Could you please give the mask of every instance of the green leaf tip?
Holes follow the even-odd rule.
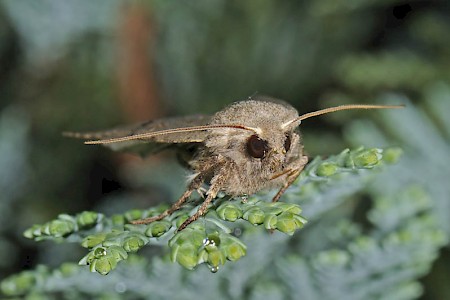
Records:
[[[265,214],[263,210],[261,208],[257,207],[255,207],[248,209],[243,215],[243,219],[247,220],[247,221],[253,225],[259,225],[264,223],[265,218]]]
[[[123,248],[118,246],[104,247],[99,246],[94,249],[79,261],[79,265],[89,265],[91,272],[96,272],[102,275],[106,275],[117,266],[117,263],[123,260],[128,258],[128,252]]]
[[[276,203],[261,201],[253,198],[247,201],[243,201],[236,199],[221,204],[217,210],[218,217],[225,221],[235,222],[239,219],[243,219],[256,226],[259,225],[263,225],[268,230],[278,230],[281,232],[291,235],[298,229],[302,228],[307,221],[299,215],[302,211],[299,205],[281,202],[274,202]]]
[[[351,259],[349,254],[346,251],[335,249],[331,250],[325,251],[319,253],[315,259],[315,264],[322,266],[326,266],[329,268],[340,268],[347,265]]]
[[[289,235],[293,235],[297,229],[302,228],[306,222],[306,220],[301,217],[290,212],[284,212],[277,218],[276,227],[278,230]]]
[[[19,296],[24,294],[30,290],[34,286],[36,282],[36,278],[32,271],[25,271],[18,274],[9,277],[2,281],[0,287],[1,291],[4,295],[11,296]]]
[[[218,207],[216,211],[220,218],[226,221],[230,221],[233,222],[242,217],[243,213],[241,209],[235,205],[233,204],[227,203],[223,203],[222,205]]]
[[[89,227],[95,225],[98,221],[99,217],[102,217],[102,215],[95,212],[90,211],[86,211],[77,215],[76,219],[77,223],[80,227]]]
[[[101,243],[106,239],[107,235],[106,233],[98,233],[100,234],[90,235],[83,239],[82,243],[81,241],[81,246],[85,248],[92,248],[97,245]]]
[[[125,218],[128,222],[131,221],[143,218],[143,214],[141,210],[135,209],[128,211],[124,213],[124,216]]]
[[[98,213],[89,211],[85,211],[73,216],[65,214],[60,214],[57,218],[42,225],[34,225],[30,228],[24,231],[23,235],[27,238],[39,240],[44,239],[58,238],[65,237],[82,229],[89,229],[93,227],[102,221],[104,217],[103,215]]]
[[[368,148],[360,147],[354,150],[346,149],[337,155],[334,155],[324,159],[320,157],[316,157],[311,161],[309,162],[297,181],[293,186],[303,185],[309,181],[319,179],[327,180],[334,175],[368,169],[371,169],[379,165],[383,162],[389,163],[391,164],[396,162],[401,156],[403,152],[400,148],[389,148],[385,149],[375,148]]]
[[[184,267],[190,270],[201,264],[206,263],[212,272],[217,272],[220,265],[224,265],[226,261],[235,261],[246,255],[246,246],[236,238],[225,232],[216,231],[207,235],[204,228],[198,227],[188,227],[177,234],[169,243],[171,250],[171,260],[178,263]]]
[[[64,220],[54,220],[50,222],[45,224],[41,227],[41,232],[48,236],[61,237],[65,236],[71,233],[75,229],[75,225],[73,222]]]
[[[151,237],[159,237],[166,233],[167,232],[172,228],[172,223],[167,221],[162,220],[164,221],[156,221],[148,225],[146,230],[145,232],[146,236]]]
[[[397,147],[391,147],[393,148],[388,148],[384,150],[383,155],[384,161],[386,161],[386,163],[393,164],[398,162],[400,158],[403,154],[403,150],[401,148]]]
[[[378,164],[382,157],[382,150],[374,148],[368,149],[361,148],[355,151],[352,151],[345,162],[345,167],[358,168],[371,168]]]
[[[117,260],[112,256],[106,256],[95,260],[91,263],[90,268],[92,272],[96,272],[102,275],[107,275],[111,270],[115,268],[117,264]]]
[[[316,174],[319,176],[324,177],[328,177],[333,175],[337,173],[338,167],[335,163],[325,162],[324,162],[317,167]]]
[[[215,272],[217,271],[220,265],[224,265],[226,260],[226,257],[224,253],[218,249],[214,249],[216,250],[205,251],[207,252],[207,263],[211,268],[212,271]]]
[[[128,252],[136,252],[144,246],[147,242],[148,241],[146,237],[141,235],[133,235],[135,236],[131,236],[125,239],[123,243],[123,248]]]

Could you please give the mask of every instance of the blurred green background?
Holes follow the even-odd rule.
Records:
[[[448,184],[450,148],[450,3],[446,0],[420,1],[383,0],[249,1],[204,0],[190,1],[156,0],[144,1],[96,0],[61,1],[55,0],[0,0],[0,278],[42,264],[55,267],[66,261],[75,261],[84,254],[79,247],[27,241],[22,236],[22,231],[35,223],[43,223],[61,213],[74,213],[90,209],[109,214],[137,207],[143,208],[163,201],[173,202],[182,190],[185,172],[174,164],[171,154],[162,154],[145,160],[129,155],[113,153],[101,147],[84,146],[81,142],[62,138],[61,132],[95,130],[164,116],[214,112],[234,101],[244,99],[257,92],[288,101],[302,113],[333,105],[347,103],[406,103],[407,109],[403,113],[347,112],[305,121],[302,126],[305,148],[309,156],[334,154],[347,147],[360,145],[381,147],[395,145],[405,149],[405,157],[384,183],[373,189],[392,191],[411,183],[420,185],[430,194],[443,230],[450,235],[450,189]],[[424,280],[423,299],[450,299],[450,254],[445,247],[429,274]],[[365,210],[355,209],[351,218],[363,220]]]

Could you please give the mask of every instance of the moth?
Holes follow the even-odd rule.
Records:
[[[316,116],[339,111],[357,109],[386,109],[404,107],[400,105],[371,105],[355,104],[332,107],[300,115],[294,107],[283,101],[264,96],[257,96],[232,104],[211,116],[201,115],[159,119],[147,122],[137,126],[120,128],[99,132],[83,133],[71,132],[65,133],[65,136],[86,139],[85,144],[94,145],[101,144],[117,149],[133,146],[143,143],[150,147],[150,153],[169,148],[175,148],[182,163],[192,171],[186,190],[171,207],[159,215],[148,218],[132,221],[133,224],[145,224],[163,219],[182,207],[194,191],[200,191],[204,183],[209,186],[204,197],[204,201],[195,213],[188,218],[178,229],[180,231],[206,213],[210,204],[220,191],[232,196],[251,195],[263,189],[279,189],[272,201],[276,202],[301,173],[308,161],[307,157],[304,153],[299,128],[301,121]]]

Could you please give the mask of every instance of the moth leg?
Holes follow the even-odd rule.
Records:
[[[204,173],[201,173],[195,177],[190,183],[188,188],[183,194],[170,208],[163,212],[159,215],[143,219],[136,220],[129,222],[132,224],[147,224],[151,223],[155,221],[158,221],[170,215],[177,210],[181,208],[181,207],[186,201],[189,198],[193,191],[199,189],[205,178]]]
[[[184,222],[179,226],[178,231],[180,231],[187,227],[189,224],[195,221],[205,214],[207,212],[208,206],[212,201],[215,197],[217,193],[209,193],[207,197],[195,214],[191,216]]]
[[[207,194],[207,189],[203,187],[200,187],[196,190],[199,195],[203,198],[205,198],[206,192]]]
[[[170,215],[181,207],[186,201],[195,189],[187,189],[183,194],[171,207],[163,212],[159,215],[142,219],[134,220],[129,223],[134,224],[147,224],[151,223],[155,221],[158,221]]]
[[[187,227],[190,224],[198,219],[206,213],[208,209],[208,205],[212,202],[217,195],[217,194],[220,190],[223,184],[225,177],[224,175],[219,174],[214,177],[211,181],[211,185],[207,193],[207,196],[205,200],[194,215],[191,216],[184,222],[179,226],[178,231],[180,231]]]
[[[306,156],[302,156],[298,161],[298,165],[293,169],[288,173],[286,182],[280,189],[274,197],[273,196],[272,202],[277,202],[284,193],[300,174],[304,168],[308,161],[308,157]]]

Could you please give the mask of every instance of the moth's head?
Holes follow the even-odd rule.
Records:
[[[235,103],[214,115],[211,122],[212,125],[223,124],[241,124],[246,126],[249,130],[238,130],[230,128],[225,128],[222,130],[211,130],[205,142],[206,147],[216,154],[220,154],[233,160],[238,163],[244,163],[253,162],[257,164],[263,164],[267,163],[274,167],[274,164],[284,164],[288,155],[294,151],[298,151],[299,138],[298,134],[294,132],[297,126],[284,126],[282,125],[298,118],[298,111],[287,103],[279,102],[260,101],[249,100]]]
[[[302,147],[299,134],[297,130],[289,130],[285,131],[280,129],[266,134],[264,132],[260,135],[256,134],[251,135],[243,141],[244,148],[242,152],[245,156],[247,160],[260,167],[262,171],[266,171],[270,173],[282,171],[292,160],[302,155]]]

